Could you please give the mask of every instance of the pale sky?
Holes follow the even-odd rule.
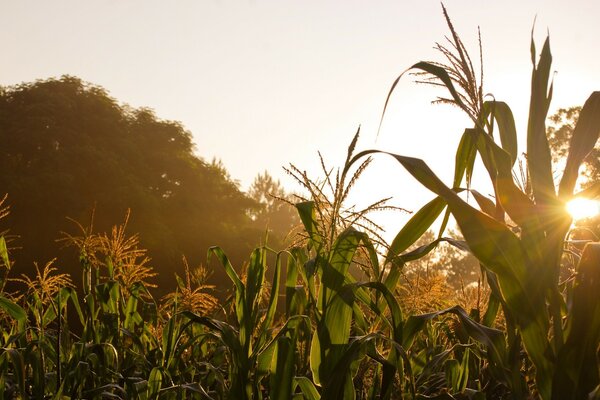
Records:
[[[280,169],[291,162],[303,169],[318,171],[318,150],[333,167],[342,162],[347,146],[358,126],[363,125],[359,149],[376,148],[425,159],[446,182],[450,182],[456,145],[468,122],[456,109],[428,104],[440,91],[414,84],[409,76],[397,88],[377,141],[376,132],[385,98],[394,79],[405,69],[420,60],[442,60],[432,47],[448,33],[439,1],[244,0],[234,1],[201,0],[5,1],[0,2],[0,85],[6,85],[69,74],[104,87],[117,101],[136,107],[151,107],[161,118],[181,121],[194,137],[199,155],[209,160],[215,157],[221,159],[230,173],[246,189],[258,173],[267,170],[291,190],[298,189]],[[600,36],[600,0],[536,1],[519,0],[489,1],[450,0],[445,3],[456,29],[477,61],[477,29],[480,25],[484,51],[484,90],[511,105],[521,133],[526,126],[531,68],[529,51],[531,28],[537,14],[535,35],[539,50],[549,31],[556,75],[552,110],[582,104],[592,91],[600,89],[600,53],[597,40]],[[358,187],[360,201],[374,201],[383,196],[395,196],[394,204],[414,210],[432,196],[390,160],[378,158],[363,184]]]

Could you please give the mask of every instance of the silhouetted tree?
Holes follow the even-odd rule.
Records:
[[[296,209],[291,205],[292,199],[285,191],[279,180],[275,181],[267,171],[262,174],[258,174],[250,187],[248,191],[248,196],[256,201],[261,206],[251,213],[251,217],[258,228],[267,229],[270,233],[274,234],[276,240],[282,241],[300,222]]]
[[[2,88],[0,92],[0,194],[7,193],[11,210],[6,223],[20,238],[13,243],[23,249],[13,252],[17,273],[31,271],[34,261],[44,262],[60,255],[59,262],[70,272],[78,272],[77,257],[58,250],[56,240],[60,231],[72,231],[77,227],[65,218],[70,217],[86,225],[95,206],[95,229],[104,231],[121,222],[128,209],[132,210],[128,228],[132,233],[139,232],[142,246],[147,248],[161,280],[172,281],[174,271],[184,271],[180,261],[182,253],[195,263],[205,261],[207,246],[222,245],[235,262],[245,259],[251,249],[259,241],[260,231],[253,226],[249,215],[257,206],[256,202],[240,191],[238,184],[231,179],[222,164],[215,162],[210,163],[195,155],[191,134],[178,122],[161,120],[148,108],[135,109],[120,105],[102,88],[69,76],[58,79],[51,79]]]

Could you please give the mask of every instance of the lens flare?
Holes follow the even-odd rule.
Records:
[[[582,198],[577,198],[568,202],[566,206],[567,210],[572,217],[576,220],[584,219],[589,218],[596,216],[600,214],[600,201]]]

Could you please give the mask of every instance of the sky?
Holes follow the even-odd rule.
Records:
[[[361,125],[360,149],[375,148],[424,159],[447,184],[451,181],[455,148],[468,121],[456,108],[429,104],[442,91],[414,83],[414,79],[406,75],[396,89],[378,135],[378,127],[385,98],[395,77],[416,62],[424,60],[443,60],[433,47],[449,33],[438,0],[361,1],[349,0],[182,0],[12,1],[0,1],[0,85],[10,85],[69,74],[105,88],[118,101],[136,107],[151,107],[160,118],[180,121],[193,135],[198,155],[206,159],[219,158],[244,191],[258,174],[267,170],[291,191],[300,189],[281,169],[291,163],[319,179],[319,151],[331,168],[341,165],[353,135]],[[595,0],[506,0],[501,2],[456,0],[445,3],[453,23],[476,62],[478,58],[477,31],[480,26],[483,47],[484,91],[511,105],[521,134],[526,126],[531,72],[530,41],[535,18],[534,36],[539,51],[548,32],[551,42],[555,88],[551,113],[559,108],[582,104],[592,91],[600,89],[600,53],[598,49],[600,2]],[[363,205],[392,195],[394,205],[415,211],[433,195],[421,187],[392,160],[379,155],[356,188],[352,201]],[[408,216],[383,217],[390,235]],[[484,177],[477,177],[486,191]]]

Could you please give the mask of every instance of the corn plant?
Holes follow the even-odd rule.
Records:
[[[482,101],[469,56],[446,15],[452,34],[454,52],[442,49],[450,64],[422,62],[413,65],[410,70],[422,71],[434,79],[434,83],[446,87],[450,96],[445,101],[457,105],[471,117],[475,126],[465,130],[456,153],[455,177],[452,187],[446,186],[421,159],[391,154],[411,175],[438,197],[420,210],[414,224],[419,230],[401,230],[392,245],[388,259],[394,259],[447,207],[458,223],[469,249],[479,260],[485,269],[492,293],[484,322],[490,324],[501,305],[507,323],[506,334],[508,357],[504,359],[501,369],[508,371],[503,378],[510,387],[515,398],[524,398],[530,390],[544,399],[584,398],[599,385],[598,364],[595,355],[600,339],[599,298],[592,295],[600,290],[597,260],[597,244],[588,244],[581,258],[577,275],[572,285],[558,281],[562,254],[571,220],[565,210],[565,203],[574,197],[598,194],[599,182],[584,192],[574,193],[579,166],[586,155],[595,145],[600,131],[600,92],[594,92],[584,105],[570,144],[565,170],[559,184],[555,187],[545,124],[553,87],[550,81],[551,56],[548,38],[536,63],[536,44],[531,40],[531,54],[533,66],[527,139],[527,185],[519,185],[512,172],[518,155],[516,129],[511,109],[506,103],[494,100]],[[495,197],[491,200],[468,187],[480,209],[473,208],[457,194],[466,174],[469,186],[476,154],[480,156],[494,186]],[[533,375],[534,387],[528,388],[520,370],[526,376]],[[523,365],[519,356],[521,344],[527,355],[527,362]],[[352,162],[377,152],[373,150],[359,153]],[[401,75],[390,89],[389,99]]]

